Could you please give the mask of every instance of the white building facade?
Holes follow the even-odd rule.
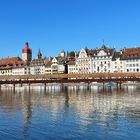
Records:
[[[45,69],[45,74],[53,74],[62,73],[66,73],[66,68],[64,60],[65,62],[65,58],[64,58],[60,56],[59,57],[55,57],[53,58],[46,64]]]
[[[109,48],[104,45],[100,48],[95,50],[92,56],[92,73],[97,73],[101,72],[99,73],[113,72],[113,66],[112,61],[115,51],[115,49],[113,48]]]
[[[140,47],[136,47],[138,48],[133,48],[123,49],[122,54],[122,61],[124,61],[124,72],[135,72],[133,73],[138,72],[140,72]]]
[[[114,48],[109,48],[104,45],[101,48],[93,50],[85,49],[81,49],[78,55],[75,59],[75,62],[72,62],[68,63],[68,73],[76,73],[80,74],[97,73],[101,72],[99,73],[109,72],[113,72],[113,65],[112,60],[114,56],[115,50]]]

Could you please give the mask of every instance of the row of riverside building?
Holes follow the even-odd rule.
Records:
[[[18,57],[12,57],[4,58],[0,59],[0,75],[20,75],[33,74],[31,75],[40,74],[50,74],[61,73],[78,74],[99,73],[128,72],[140,72],[140,47],[134,48],[125,48],[121,49],[118,53],[115,48],[107,47],[104,43],[101,47],[94,49],[82,49],[78,52],[71,52],[66,54],[64,50],[62,50],[58,56],[54,57],[42,57],[42,54],[40,50],[38,52],[38,58],[32,60],[32,51],[29,47],[29,45],[27,41],[25,45],[25,46],[22,50],[22,58]]]

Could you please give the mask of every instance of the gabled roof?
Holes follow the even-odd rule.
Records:
[[[124,60],[133,59],[140,59],[140,47],[136,47],[138,48],[129,48],[124,50],[122,56],[123,61]]]
[[[65,64],[66,60],[66,58],[59,56],[55,57],[50,59],[52,60],[46,62],[45,65],[46,67],[50,67],[52,65],[52,61],[54,58],[58,61],[57,62],[58,65]]]
[[[21,60],[21,58],[17,57],[12,57],[8,58],[0,59],[0,68],[1,70],[5,69],[9,69],[22,67],[27,64],[27,63]]]
[[[75,60],[73,60],[75,59],[71,60],[66,64],[71,65],[75,65]]]
[[[53,62],[49,61],[45,64],[46,67],[50,67],[52,63]]]
[[[44,65],[44,59],[33,59],[30,64],[31,66],[40,65]]]
[[[113,57],[112,60],[114,61],[118,58],[120,58],[120,60],[122,56],[120,52],[115,52]]]
[[[10,57],[8,58],[0,59],[0,65],[9,65],[17,63],[22,63],[22,59],[19,57]]]
[[[95,49],[90,49],[92,50],[86,49],[86,51],[87,55],[91,57],[96,57],[101,50],[103,50],[107,55],[108,56],[112,56],[115,50],[114,48],[110,48],[104,45],[102,47]]]
[[[92,50],[91,48],[91,50],[87,49],[86,50],[87,55],[92,57],[96,54],[96,50]]]
[[[66,58],[65,57],[57,56],[59,57],[55,57],[57,61],[58,64],[64,64],[66,60]]]
[[[110,48],[104,45],[100,48],[96,49],[96,56],[102,49],[107,55],[108,56],[112,56],[115,50],[115,48]]]

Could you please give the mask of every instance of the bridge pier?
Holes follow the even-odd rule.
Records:
[[[117,82],[117,89],[122,89],[122,83],[121,82]]]
[[[15,94],[15,82],[13,85],[13,91]]]
[[[120,81],[119,86],[121,90],[122,88],[122,83]]]
[[[88,90],[90,90],[91,89],[90,82],[88,82],[87,89]]]
[[[30,82],[28,83],[29,89],[29,94],[30,92]]]
[[[117,83],[117,91],[119,88],[119,83],[117,81],[116,85]]]
[[[23,85],[21,81],[20,83],[20,87],[24,86]]]
[[[105,83],[103,81],[103,92],[105,89]]]
[[[65,90],[65,86],[62,82],[61,84],[61,88],[63,92]]]
[[[46,83],[44,83],[44,91],[46,94]]]

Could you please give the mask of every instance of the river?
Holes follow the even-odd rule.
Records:
[[[45,92],[42,88],[31,88],[30,90],[27,88],[17,89],[14,93],[12,89],[2,89],[0,93],[0,140],[54,140],[73,139],[96,140],[139,140],[140,138],[140,87],[132,87],[119,90],[115,89],[84,89],[76,89],[70,88],[60,89],[59,87],[47,88]]]

